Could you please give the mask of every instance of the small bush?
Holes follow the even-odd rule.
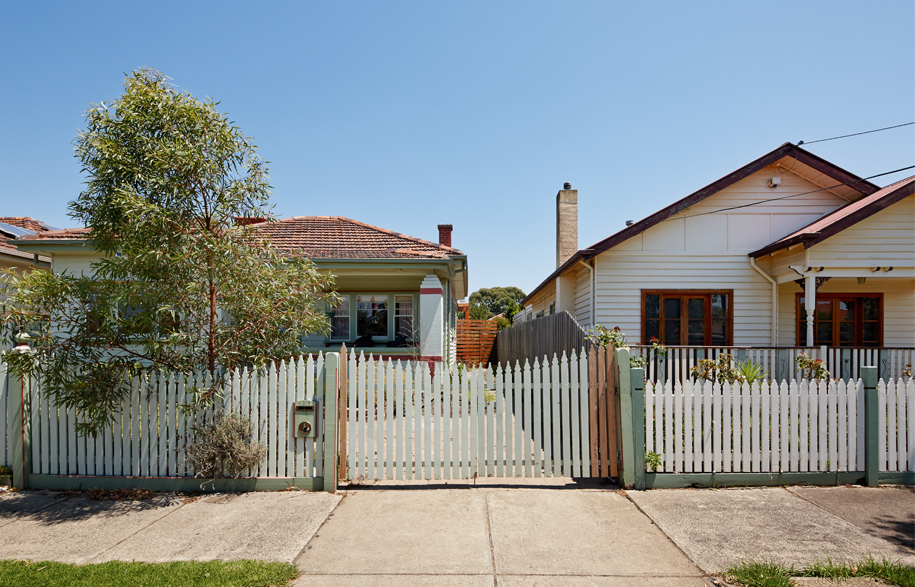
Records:
[[[210,479],[221,477],[238,477],[246,470],[258,465],[266,455],[266,448],[263,443],[249,441],[253,428],[250,421],[237,413],[219,414],[212,422],[204,425],[196,430],[196,437],[193,443],[185,447],[186,461],[195,471],[195,476]]]

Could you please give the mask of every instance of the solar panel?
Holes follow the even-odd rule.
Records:
[[[17,238],[19,237],[36,234],[35,231],[12,225],[0,222],[0,231],[11,235]]]

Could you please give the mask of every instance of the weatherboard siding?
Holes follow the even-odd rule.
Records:
[[[809,255],[811,265],[819,266],[837,262],[847,266],[856,261],[861,261],[861,266],[884,267],[891,266],[912,268],[915,264],[915,195],[912,195],[881,211],[830,237],[810,248]]]

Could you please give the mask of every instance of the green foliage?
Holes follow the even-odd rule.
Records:
[[[113,561],[99,564],[77,565],[46,561],[8,561],[0,561],[0,584],[10,587],[43,587],[53,585],[73,587],[121,587],[127,585],[141,585],[145,587],[264,587],[287,585],[299,575],[298,569],[293,564],[244,560],[230,561],[192,561],[150,564],[146,563]]]
[[[748,359],[737,364],[736,369],[743,381],[745,381],[751,385],[757,382],[761,383],[768,378],[768,372],[765,371],[761,365]]]
[[[646,465],[655,473],[661,465],[661,454],[654,452],[650,452],[645,455],[644,460]]]
[[[217,415],[213,421],[204,425],[196,430],[194,442],[185,447],[186,461],[195,471],[195,476],[210,479],[221,477],[238,477],[246,470],[257,466],[266,455],[266,447],[263,443],[250,441],[252,430],[251,422],[238,413],[225,413]]]
[[[497,330],[502,330],[508,328],[512,325],[512,320],[504,316],[500,316],[495,319],[497,326]]]
[[[618,326],[610,329],[602,325],[598,325],[588,330],[586,337],[592,344],[602,348],[609,346],[616,348],[621,348],[626,347],[626,336]]]
[[[807,352],[800,352],[796,358],[796,364],[798,368],[802,370],[802,377],[810,381],[817,380],[824,380],[830,378],[830,373],[826,368],[822,360],[818,359],[813,359]]]
[[[103,255],[90,277],[36,270],[24,275],[7,274],[0,300],[6,298],[0,318],[0,335],[12,335],[26,327],[32,336],[37,362],[26,356],[12,358],[14,372],[36,371],[57,405],[77,410],[81,432],[96,432],[114,416],[129,392],[125,379],[143,365],[182,372],[208,370],[213,386],[201,390],[197,400],[208,400],[219,387],[225,372],[240,365],[259,365],[299,353],[299,335],[330,329],[321,304],[336,304],[332,277],[322,273],[305,257],[282,254],[248,226],[236,226],[235,217],[271,217],[266,163],[255,154],[255,145],[214,106],[176,89],[162,73],[142,69],[127,76],[123,96],[111,103],[94,106],[86,112],[86,129],[78,135],[76,154],[87,176],[86,189],[70,206],[70,215],[90,228],[91,245]]]
[[[522,310],[521,302],[527,295],[517,287],[494,287],[492,288],[482,288],[471,294],[469,298],[470,308],[470,318],[477,320],[486,320],[501,314],[505,314],[506,319],[511,320],[516,313]]]
[[[793,567],[786,567],[778,563],[745,561],[739,565],[728,569],[726,573],[728,579],[750,587],[792,587],[794,583],[791,578],[796,572]]]
[[[720,354],[717,360],[709,359],[704,359],[700,360],[691,368],[690,373],[695,378],[708,381],[716,381],[722,384],[727,383],[731,384],[742,383],[747,380],[740,369],[734,365],[732,354]]]

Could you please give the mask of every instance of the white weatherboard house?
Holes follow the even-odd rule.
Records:
[[[646,344],[655,336],[665,345],[742,346],[914,347],[915,339],[915,176],[881,188],[789,142],[743,167],[585,249],[577,249],[577,191],[568,186],[557,194],[557,269],[524,299],[525,318],[567,310],[582,326],[619,326],[632,343]]]
[[[333,329],[328,336],[303,336],[303,352],[338,350],[343,343],[377,356],[420,360],[452,366],[456,352],[456,303],[467,295],[467,256],[451,245],[452,225],[439,225],[439,243],[434,243],[341,217],[299,216],[268,223],[259,219],[242,219],[264,235],[281,251],[290,253],[300,252],[315,262],[319,269],[333,273],[342,301],[338,307],[326,309]],[[86,274],[100,257],[92,247],[86,229],[66,229],[30,235],[14,241],[19,250],[49,256],[54,271]]]

